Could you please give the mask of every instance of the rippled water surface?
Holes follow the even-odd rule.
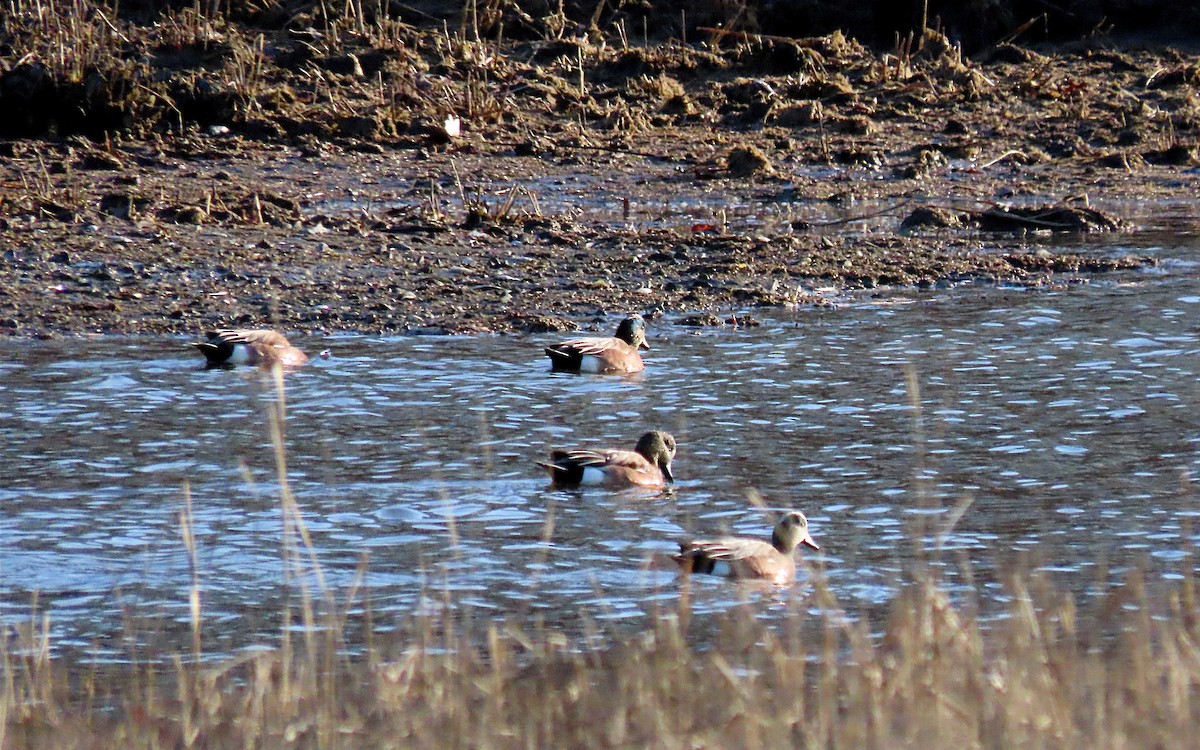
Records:
[[[956,505],[966,512],[941,540],[949,578],[962,591],[999,590],[1000,571],[1020,553],[1081,594],[1137,562],[1174,575],[1194,539],[1198,504],[1187,481],[1200,456],[1200,292],[1191,237],[1149,243],[1167,261],[1158,269],[1050,291],[979,287],[852,298],[833,308],[779,312],[758,328],[693,330],[652,319],[647,373],[630,379],[550,374],[539,347],[558,336],[423,338],[330,337],[297,340],[305,349],[333,354],[287,377],[289,475],[327,585],[342,595],[361,572],[376,627],[384,629],[447,590],[480,612],[504,619],[537,614],[571,629],[588,619],[618,623],[678,600],[676,576],[645,564],[683,536],[724,530],[766,536],[770,521],[745,499],[754,487],[772,508],[805,509],[823,551],[807,557],[826,570],[835,591],[849,606],[868,610],[891,600],[921,523],[930,545]],[[11,623],[47,612],[59,646],[120,658],[131,612],[157,631],[186,630],[191,568],[180,519],[190,498],[205,623],[212,641],[230,647],[277,639],[285,593],[279,486],[264,414],[273,397],[271,381],[250,370],[205,370],[181,339],[108,338],[4,342],[0,373],[0,615]],[[667,428],[679,438],[678,485],[665,495],[551,491],[534,464],[552,445],[627,446],[649,427]],[[727,608],[748,592],[713,578],[699,581],[692,593],[700,610]],[[804,595],[802,585],[764,597],[768,616],[777,597]]]

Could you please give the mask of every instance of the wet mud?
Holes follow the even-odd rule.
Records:
[[[97,46],[118,32],[124,54],[70,76],[27,56],[0,74],[0,106],[24,115],[8,119],[0,152],[0,333],[27,336],[100,333],[187,333],[232,326],[272,326],[288,330],[438,333],[569,330],[602,316],[632,311],[690,325],[738,324],[760,309],[825,304],[847,290],[1005,282],[1034,286],[1085,283],[1095,275],[1154,264],[1154,258],[1062,252],[1029,239],[1057,233],[1135,232],[1137,223],[1108,207],[1196,195],[1200,68],[1192,52],[1166,47],[1135,47],[1098,37],[1045,50],[998,44],[969,58],[937,31],[890,51],[874,51],[839,33],[805,39],[718,33],[692,43],[573,38],[473,42],[445,30],[381,22],[340,39],[293,27],[271,35],[182,13],[152,27],[95,18]],[[713,204],[702,219],[662,220],[683,199]],[[725,206],[760,207],[774,218],[767,224],[729,220]]]

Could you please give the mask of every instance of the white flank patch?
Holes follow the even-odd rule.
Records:
[[[579,372],[583,373],[596,374],[600,372],[602,368],[602,364],[601,360],[594,356],[590,355],[582,355],[580,363]]]
[[[605,472],[595,467],[585,467],[583,471],[583,475],[580,483],[587,485],[601,485],[605,483],[607,478]]]
[[[234,344],[230,357],[227,361],[232,364],[249,364],[252,360],[252,353],[249,347],[243,344]]]
[[[712,572],[714,575],[725,576],[730,576],[732,573],[732,568],[728,562],[722,560],[714,561],[714,566]]]

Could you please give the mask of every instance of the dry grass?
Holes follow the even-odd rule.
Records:
[[[45,66],[55,78],[73,83],[84,82],[88,74],[121,58],[121,47],[127,40],[102,6],[85,0],[65,0],[61,2],[40,2],[36,0],[13,0],[5,5],[4,12],[11,14],[6,25],[10,25],[18,39],[15,47],[22,52],[22,57],[14,63],[32,62]],[[7,69],[7,65],[2,65],[0,71]],[[29,40],[28,47],[21,42]]]
[[[291,600],[285,611],[281,646],[229,656],[216,663],[202,659],[203,604],[195,577],[189,598],[193,630],[172,659],[132,659],[129,665],[89,665],[54,659],[48,619],[35,616],[23,627],[0,631],[0,748],[309,747],[317,748],[716,747],[968,748],[1057,747],[1125,748],[1191,746],[1191,727],[1200,717],[1197,607],[1190,555],[1177,582],[1149,585],[1137,570],[1082,612],[1073,597],[1027,566],[1007,578],[1004,615],[981,621],[973,605],[952,599],[933,568],[919,563],[881,621],[843,608],[817,569],[779,604],[787,616],[766,623],[758,614],[764,602],[754,600],[718,616],[692,616],[686,579],[676,609],[657,613],[633,635],[590,629],[574,640],[546,623],[500,623],[475,616],[447,592],[388,636],[374,635],[369,611],[353,623],[347,614],[361,595],[357,583],[339,596],[327,587],[286,476],[283,375],[275,373],[278,398],[271,411],[282,521],[281,548]],[[180,513],[181,539],[193,556],[190,501]]]
[[[305,642],[231,658],[217,667],[179,661],[163,673],[143,665],[96,676],[51,660],[44,627],[31,628],[5,642],[0,710],[4,747],[475,747],[757,747],[948,748],[1037,746],[1114,748],[1186,746],[1197,715],[1195,690],[1200,677],[1192,583],[1151,600],[1137,575],[1111,593],[1094,612],[1078,613],[1072,598],[1035,575],[1021,574],[1010,580],[1008,616],[985,627],[927,576],[910,584],[892,606],[881,638],[871,636],[865,623],[847,620],[819,579],[809,599],[793,601],[784,626],[764,626],[751,604],[703,622],[681,613],[660,615],[642,632],[618,645],[568,641],[550,627],[478,623],[459,613],[413,618],[405,632],[386,642],[350,644],[366,653],[344,657],[332,630],[309,630]]]

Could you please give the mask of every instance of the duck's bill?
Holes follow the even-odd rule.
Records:
[[[818,544],[808,535],[801,541],[801,545],[805,545],[815,550],[819,550],[820,548]]]

